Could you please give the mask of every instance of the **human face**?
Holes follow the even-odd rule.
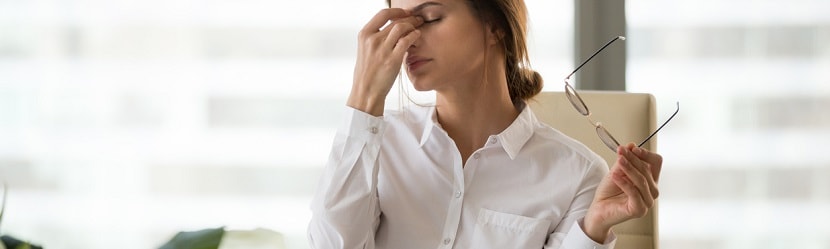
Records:
[[[483,68],[485,60],[485,50],[487,46],[485,32],[485,27],[465,0],[394,0],[390,2],[392,8],[401,8],[413,11],[412,15],[423,17],[424,24],[417,28],[421,31],[420,37],[408,51],[405,62],[407,75],[414,86],[418,91],[437,90],[466,82],[482,82]]]

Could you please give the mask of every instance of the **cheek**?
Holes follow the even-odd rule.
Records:
[[[430,47],[430,50],[435,50],[437,56],[446,57],[449,55],[461,55],[477,51],[482,52],[485,44],[481,32],[477,32],[469,30],[463,30],[446,28],[446,29],[436,27],[436,28],[422,31],[422,36],[424,43]]]
[[[446,32],[440,41],[435,41],[442,53],[441,56],[456,63],[462,63],[464,64],[477,62],[479,59],[484,57],[485,42],[479,37],[481,33],[468,31],[466,32]]]

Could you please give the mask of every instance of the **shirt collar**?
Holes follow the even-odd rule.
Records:
[[[419,148],[420,147],[424,147],[423,146],[427,141],[434,126],[438,126],[439,125],[437,119],[436,110],[435,106],[433,106],[429,108],[427,112],[424,116],[424,120],[422,121],[424,125],[424,129],[420,138]]]
[[[522,111],[512,124],[502,132],[496,135],[495,135],[503,148],[511,159],[515,159],[521,149],[531,137],[533,134],[536,122],[536,118],[531,109],[526,105],[522,110]]]
[[[537,120],[531,109],[527,106],[525,106],[517,118],[503,131],[495,136],[500,142],[500,144],[511,159],[515,159],[517,155],[526,142],[530,139],[533,134],[535,125]],[[421,147],[427,142],[434,127],[440,125],[437,120],[436,107],[430,107],[423,121],[424,125],[424,129],[421,135],[419,147]]]

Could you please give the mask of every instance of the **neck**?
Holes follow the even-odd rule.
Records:
[[[520,111],[515,108],[509,96],[504,71],[497,68],[487,75],[491,77],[477,78],[473,81],[456,84],[450,89],[442,89],[437,91],[436,108],[438,119],[443,128],[454,141],[464,161],[476,150],[484,145],[490,135],[497,134],[506,129],[516,118]]]

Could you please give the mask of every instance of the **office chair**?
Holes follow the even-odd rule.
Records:
[[[579,95],[590,109],[592,120],[600,122],[622,145],[630,142],[639,143],[657,128],[654,97],[650,94],[612,91],[578,91]],[[610,167],[615,163],[616,155],[599,138],[593,125],[572,106],[564,92],[543,92],[527,102],[540,121],[546,123],[573,138],[581,142],[605,159]],[[658,249],[657,208],[656,202],[654,207],[642,218],[630,220],[614,227],[613,230],[617,237],[616,249]],[[642,147],[651,151],[655,151],[656,147],[656,135]]]

